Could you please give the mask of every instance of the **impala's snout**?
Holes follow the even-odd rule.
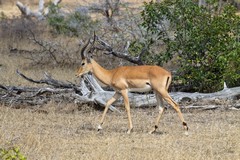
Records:
[[[76,73],[75,76],[77,78],[83,78],[83,74],[79,73]]]
[[[75,77],[77,78],[81,78],[79,77],[83,78],[83,75],[86,73],[83,72],[83,68],[81,68],[76,72]]]
[[[78,78],[83,78],[83,75],[80,75],[76,74],[75,77]]]
[[[76,78],[80,78],[78,77],[82,76],[82,72],[81,68],[77,70],[75,76]]]

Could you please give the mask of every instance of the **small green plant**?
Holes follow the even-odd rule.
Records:
[[[27,159],[21,152],[19,147],[12,147],[8,148],[0,148],[0,159],[3,160],[27,160]]]

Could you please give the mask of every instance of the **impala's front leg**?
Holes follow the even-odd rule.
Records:
[[[129,124],[128,123],[129,127],[127,133],[130,134],[133,128],[131,117],[130,110],[130,108],[128,96],[128,92],[125,88],[125,90],[122,90],[121,93],[123,97],[126,111],[128,116],[128,120]]]
[[[98,126],[98,131],[101,130],[102,130],[102,125],[104,121],[106,114],[110,105],[120,98],[121,94],[117,92],[116,91],[112,98],[107,101],[104,111],[102,117],[100,121],[100,124]]]

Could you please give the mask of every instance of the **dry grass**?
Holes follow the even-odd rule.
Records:
[[[183,130],[176,113],[170,109],[166,111],[163,118],[158,133],[151,135],[147,134],[151,127],[157,114],[157,110],[148,108],[146,109],[132,109],[132,113],[134,125],[134,132],[128,136],[125,132],[127,128],[127,118],[124,110],[121,115],[115,113],[109,112],[102,132],[98,133],[96,127],[102,113],[102,111],[93,110],[88,107],[78,107],[73,105],[53,104],[47,104],[44,108],[36,109],[25,108],[21,109],[16,109],[0,106],[0,143],[2,147],[10,144],[20,146],[22,152],[30,159],[54,159],[58,160],[65,159],[138,159],[151,159],[178,160],[182,159],[197,160],[211,160],[215,159],[232,160],[240,159],[240,121],[239,112],[218,110],[214,111],[185,111],[184,115],[189,123],[190,131],[190,136],[183,135]]]

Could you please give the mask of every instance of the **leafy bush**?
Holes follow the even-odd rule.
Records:
[[[224,80],[230,85],[235,86],[240,85],[240,76],[239,72],[240,68],[239,64],[240,58],[239,53],[240,43],[239,39],[240,33],[240,17],[236,16],[236,11],[234,7],[225,3],[221,9],[218,5],[218,1],[213,0],[209,0],[207,6],[200,6],[191,0],[166,0],[160,3],[155,3],[151,1],[150,3],[145,3],[145,8],[142,13],[143,21],[143,26],[149,31],[158,35],[158,39],[163,41],[166,45],[166,49],[161,55],[167,55],[168,61],[172,56],[177,54],[179,61],[180,67],[178,71],[179,78],[183,85],[191,86],[190,87],[192,91],[211,92],[222,89]]]

